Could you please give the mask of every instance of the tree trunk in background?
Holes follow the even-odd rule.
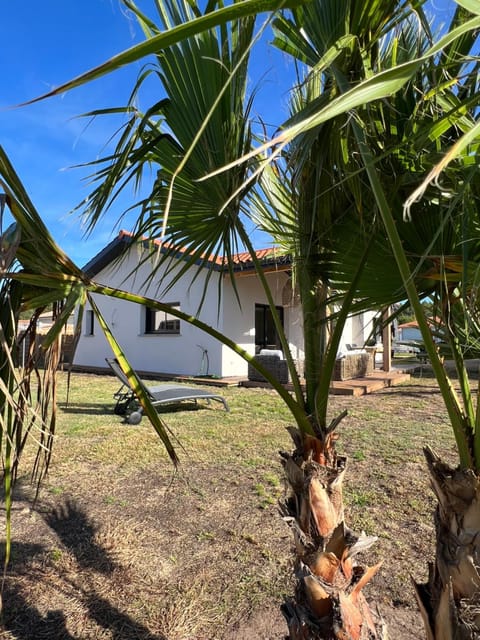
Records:
[[[442,462],[431,449],[425,448],[425,454],[429,469],[432,486],[438,500],[438,504],[435,516],[436,532],[436,564],[430,563],[428,584],[415,584],[417,597],[425,627],[427,640],[471,640],[480,638],[480,478],[472,469],[455,469]]]
[[[382,366],[383,370],[389,372],[392,368],[392,356],[391,352],[392,346],[392,328],[389,322],[384,328],[382,333],[383,353]],[[384,313],[384,321],[390,314],[390,309],[388,308]]]
[[[358,554],[367,549],[375,542],[376,538],[357,536],[345,526],[342,490],[342,483],[346,468],[346,458],[336,456],[334,449],[335,436],[333,432],[340,419],[336,419],[323,439],[302,434],[294,428],[289,428],[296,447],[294,454],[282,453],[289,494],[284,505],[284,517],[291,524],[294,534],[296,557],[296,585],[295,596],[284,603],[283,610],[288,626],[290,640],[362,640],[387,638],[386,629],[378,615],[371,611],[361,590],[379,569],[380,564],[365,568],[357,562]]]

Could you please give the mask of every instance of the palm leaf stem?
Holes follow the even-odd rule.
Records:
[[[451,323],[448,315],[446,323],[448,331],[447,334],[458,377],[460,381],[460,390],[462,394],[465,413],[470,425],[475,425],[475,412],[469,380],[459,336],[454,331],[455,324],[453,320]],[[464,306],[462,300],[458,300],[455,304]],[[475,459],[480,461],[480,457],[475,457]]]
[[[304,374],[305,380],[307,413],[313,413],[315,409],[314,405],[319,384],[322,377],[324,356],[327,344],[328,320],[327,306],[328,288],[324,282],[319,281],[314,269],[315,260],[307,250],[300,259],[297,275],[297,280],[302,309],[304,342]]]
[[[281,153],[282,149],[298,135],[315,128],[321,124],[340,115],[350,112],[357,108],[391,96],[401,90],[415,75],[424,63],[439,54],[443,48],[462,37],[467,33],[477,31],[480,27],[480,16],[475,16],[463,24],[449,31],[423,54],[417,58],[377,73],[352,88],[346,88],[340,95],[333,99],[323,108],[303,118],[297,117],[294,123],[284,129],[277,135],[248,153],[232,162],[210,172],[200,180],[206,180],[213,177],[266,152],[270,149],[275,150],[269,158],[263,160],[259,168],[258,172]],[[480,122],[475,125],[475,131],[470,131],[452,147],[442,166],[454,159],[465,147],[478,132],[480,126]],[[426,189],[426,182],[437,177],[428,175],[422,186]],[[410,206],[415,198],[411,197],[409,201]]]
[[[252,260],[255,266],[256,274],[262,284],[272,315],[275,327],[280,340],[285,359],[287,360],[287,364],[297,403],[304,409],[304,397],[298,374],[289,346],[272,294],[263,270],[254,248],[242,225],[239,231],[242,241],[248,249]],[[310,428],[309,433],[313,434]]]
[[[283,9],[293,8],[302,4],[302,0],[243,0],[210,12],[199,17],[168,29],[112,57],[104,63],[42,95],[24,103],[19,106],[25,106],[67,91],[92,81],[120,68],[148,56],[158,54],[169,47],[208,30],[248,16],[255,16],[261,13],[273,12]]]
[[[56,374],[59,365],[61,349],[60,348],[60,335],[57,335],[56,341],[50,344],[44,355],[45,359],[44,369],[41,375],[37,373],[41,388],[41,392],[38,396],[40,419],[40,435],[36,457],[32,469],[32,479],[36,482],[37,488],[37,496],[42,480],[48,471],[51,459],[56,425],[57,409],[57,393]],[[36,368],[35,359],[33,359],[32,375]]]
[[[476,456],[480,456],[480,438],[477,432],[480,426],[480,374],[479,379],[477,387],[476,401],[475,423],[476,427],[475,431],[474,444],[475,459],[480,459]]]
[[[21,286],[12,286],[11,281],[3,284],[1,293],[2,299],[2,305],[0,313],[0,364],[1,390],[0,397],[2,401],[2,412],[0,426],[0,446],[2,450],[3,466],[3,480],[5,499],[5,546],[4,573],[10,560],[11,548],[12,483],[12,468],[14,461],[11,456],[15,454],[13,446],[16,428],[16,416],[14,396],[17,385],[14,366],[11,356],[16,334],[16,320],[21,299]]]
[[[4,569],[4,577],[10,560],[12,535],[11,530],[11,522],[13,495],[12,488],[12,448],[11,439],[12,435],[9,427],[13,424],[13,412],[9,405],[7,412],[7,430],[5,438],[5,448],[4,459],[3,480],[5,496],[5,546]]]
[[[145,392],[141,382],[138,376],[128,362],[121,348],[115,338],[94,300],[92,296],[88,296],[88,299],[103,331],[118,362],[128,379],[145,412],[164,445],[169,456],[175,466],[178,467],[179,459],[168,435],[165,423],[161,419],[158,413],[153,406],[148,396]]]
[[[265,369],[254,357],[225,335],[197,318],[156,300],[119,289],[99,284],[91,281],[86,285],[88,292],[120,299],[164,311],[200,329],[229,347],[265,377],[286,404],[293,416],[299,428],[304,432],[309,433],[313,431],[303,408],[291,395],[280,382]]]
[[[473,457],[475,470],[478,470],[478,461],[480,461],[480,438],[477,430],[476,413],[471,392],[469,378],[461,348],[460,342],[457,336],[450,334],[450,345],[455,365],[464,407],[464,433],[473,435],[473,449],[472,453]]]
[[[2,436],[4,447],[4,451],[3,480],[5,496],[5,546],[4,570],[5,572],[10,561],[11,549],[11,526],[12,504],[13,499],[12,492],[12,447],[14,415],[13,408],[9,402],[7,405],[5,420],[2,426]],[[13,394],[12,376],[9,376],[8,385],[8,393]]]

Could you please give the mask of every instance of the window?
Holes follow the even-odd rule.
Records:
[[[180,334],[180,320],[171,314],[165,311],[161,311],[157,309],[147,307],[145,310],[145,334]],[[180,304],[177,302],[168,304],[173,308],[180,310]]]
[[[94,314],[93,310],[87,310],[86,312],[85,323],[85,335],[93,336],[94,334]]]

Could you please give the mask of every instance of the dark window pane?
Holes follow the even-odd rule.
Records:
[[[172,334],[180,334],[180,320],[171,314],[167,312],[151,308],[146,308],[145,313],[145,333]],[[178,302],[170,305],[172,307],[180,309]]]
[[[256,352],[263,348],[277,349],[281,349],[281,345],[278,334],[275,327],[272,313],[268,305],[260,304],[255,304],[255,338]],[[284,320],[283,307],[276,307],[277,312],[279,315],[282,326],[283,327]]]
[[[94,335],[94,314],[93,310],[89,310],[86,312],[86,316],[85,323],[86,321],[85,330],[85,334],[88,335]]]

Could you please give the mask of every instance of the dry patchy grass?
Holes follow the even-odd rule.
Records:
[[[277,502],[284,492],[278,450],[291,448],[286,428],[290,416],[271,390],[230,388],[223,392],[232,408],[229,414],[215,406],[198,409],[187,405],[180,410],[162,412],[180,446],[181,469],[175,474],[155,433],[145,419],[137,426],[129,426],[112,413],[116,381],[111,377],[74,374],[66,406],[66,378],[62,377],[58,429],[50,474],[35,506],[27,475],[19,480],[13,521],[14,549],[4,593],[4,623],[0,639],[53,638],[92,640],[234,640],[248,639],[279,640],[287,631],[278,609],[284,596],[291,591],[292,534],[277,512]],[[331,397],[332,416],[346,408],[350,412],[341,425],[338,450],[350,458],[345,484],[346,520],[351,527],[380,537],[365,563],[371,564],[383,558],[384,565],[367,594],[390,622],[390,637],[395,640],[423,637],[409,578],[424,579],[433,550],[433,501],[422,456],[422,447],[431,442],[447,461],[455,462],[454,446],[446,413],[433,380],[413,378],[410,383],[359,398]],[[27,470],[33,451],[26,452],[23,468]]]

